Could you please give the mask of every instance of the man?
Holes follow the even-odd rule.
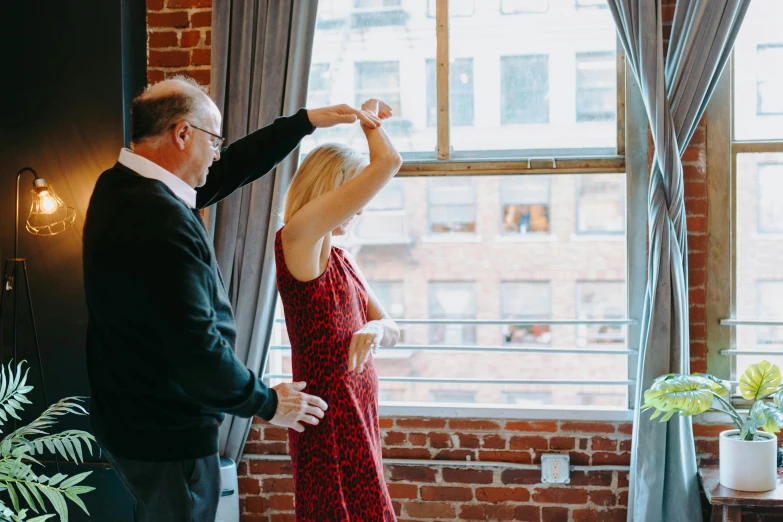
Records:
[[[214,521],[220,492],[218,427],[226,413],[246,417],[258,415],[276,425],[303,431],[306,424],[317,425],[328,406],[319,398],[301,392],[306,383],[285,383],[270,389],[233,356],[236,333],[232,310],[199,210],[228,196],[236,189],[261,177],[287,156],[315,128],[357,121],[376,127],[380,122],[374,115],[345,106],[300,111],[248,135],[222,151],[221,116],[216,106],[197,85],[183,78],[161,82],[150,87],[132,102],[132,151],[123,149],[115,166],[101,174],[90,201],[84,229],[84,278],[89,317],[87,336],[87,367],[92,392],[90,410],[93,429],[109,460],[135,499],[135,521]]]

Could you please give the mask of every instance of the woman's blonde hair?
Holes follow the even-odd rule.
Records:
[[[337,188],[353,178],[368,164],[368,159],[363,155],[345,146],[337,144],[324,144],[312,150],[304,159],[293,178],[285,197],[283,222],[288,223],[293,215],[310,201],[328,192]]]

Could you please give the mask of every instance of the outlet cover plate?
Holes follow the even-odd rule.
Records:
[[[570,483],[570,458],[568,454],[543,454],[541,459],[542,471],[542,483]]]

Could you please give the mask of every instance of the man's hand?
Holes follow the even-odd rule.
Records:
[[[301,433],[305,429],[302,422],[316,426],[324,415],[324,411],[329,407],[321,398],[300,392],[306,387],[306,382],[294,382],[292,383],[282,383],[272,388],[277,392],[278,399],[277,410],[270,423],[274,425],[293,429]]]
[[[349,350],[349,371],[354,371],[361,373],[371,353],[376,353],[379,346],[383,338],[383,329],[376,321],[370,321],[358,331],[353,334]]]
[[[370,128],[375,128],[380,125],[380,119],[377,115],[364,110],[358,110],[345,104],[316,109],[307,110],[307,115],[310,122],[315,128],[326,128],[341,124],[350,124],[359,121],[364,125]]]

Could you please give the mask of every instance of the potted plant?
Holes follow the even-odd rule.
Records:
[[[34,474],[33,464],[42,465],[34,456],[47,453],[60,455],[66,460],[71,460],[78,463],[83,461],[82,443],[92,452],[93,435],[80,430],[68,430],[58,433],[49,433],[48,429],[57,423],[57,417],[68,414],[87,415],[78,396],[62,399],[45,410],[36,420],[9,433],[0,441],[0,522],[41,522],[56,516],[63,522],[68,522],[68,506],[65,499],[74,503],[89,515],[87,509],[79,495],[90,492],[95,488],[79,484],[92,472],[86,472],[71,476],[59,473],[51,477]],[[15,371],[10,363],[7,367],[0,366],[0,426],[5,425],[10,417],[21,420],[16,411],[23,411],[23,404],[32,404],[25,396],[34,388],[26,384],[27,370],[22,376],[21,369],[23,363],[19,363]],[[57,514],[47,514],[49,503]],[[27,518],[30,510],[35,514],[32,518]]]
[[[740,380],[738,388],[743,398],[753,402],[745,420],[730,402],[730,384],[711,375],[695,373],[691,375],[679,374],[669,374],[658,377],[644,395],[645,403],[641,409],[654,409],[653,418],[663,415],[660,422],[666,422],[676,413],[686,416],[697,415],[711,410],[726,413],[737,428],[721,432],[719,436],[719,453],[720,483],[727,488],[745,491],[768,491],[777,488],[777,439],[775,435],[783,425],[783,391],[780,368],[766,361],[748,366]]]

